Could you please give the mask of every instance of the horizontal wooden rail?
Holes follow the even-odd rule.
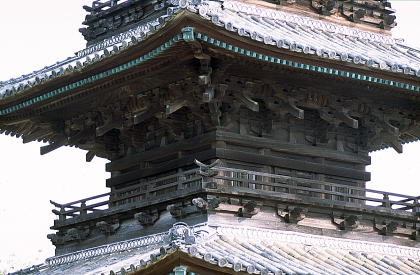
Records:
[[[233,177],[219,176],[215,176],[215,179],[220,179],[224,181],[247,183],[248,184],[255,184],[265,186],[274,187],[285,188],[289,189],[289,193],[291,193],[290,190],[297,191],[306,191],[320,194],[337,196],[342,197],[347,199],[350,198],[365,201],[384,203],[386,201],[383,199],[373,198],[365,196],[355,195],[355,194],[332,191],[321,189],[301,186],[294,184],[286,184],[275,182],[268,182],[260,181],[245,179],[240,179]],[[388,203],[396,205],[409,206],[414,206],[409,203],[401,203],[398,201],[387,201]],[[349,191],[354,189],[350,188],[352,187],[345,186]],[[248,188],[251,189],[263,189],[261,188]],[[323,185],[328,186],[327,182]],[[244,185],[239,187],[244,188]],[[296,181],[298,185],[299,181]],[[287,193],[286,191],[281,193]],[[276,190],[272,192],[277,192]],[[303,195],[302,193],[298,195]],[[234,185],[231,186],[235,187]]]
[[[320,200],[331,207],[345,203],[368,211],[374,207],[382,207],[393,210],[404,212],[420,213],[420,196],[411,196],[347,185],[317,180],[300,178],[296,177],[216,166],[209,168],[205,171],[194,169],[143,181],[127,187],[115,190],[111,193],[106,193],[84,199],[62,204],[50,201],[55,207],[53,213],[59,216],[59,222],[100,211],[106,214],[108,209],[115,207],[122,207],[126,204],[134,205],[151,205],[152,202],[173,200],[182,194],[200,192],[205,188],[215,189],[215,192],[230,194],[236,190],[242,190],[249,194],[263,192],[273,197],[293,195],[293,199],[301,199],[303,203],[308,200]],[[372,193],[382,196],[381,198],[371,197]]]
[[[417,197],[382,191],[322,181],[281,175],[230,168],[216,166],[210,169],[217,173],[214,177],[215,181],[220,180],[226,185],[235,187],[235,183],[239,187],[244,188],[248,188],[242,184],[254,186],[248,189],[263,189],[274,192],[285,193],[291,193],[295,194],[297,191],[310,192],[309,194],[298,193],[297,195],[310,197],[314,193],[325,196],[334,196],[344,199],[335,201],[346,201],[352,203],[351,199],[359,202],[359,204],[366,205],[370,203],[379,203],[379,206],[402,211],[413,210],[416,212],[420,211],[420,205]],[[384,198],[375,198],[366,196],[366,193],[380,194]],[[401,198],[403,200],[390,200],[389,196]],[[332,191],[334,188],[340,188],[346,191]],[[288,191],[274,190],[280,188]],[[261,178],[261,180],[252,179],[257,177]],[[226,176],[226,174],[231,174],[231,176]],[[298,184],[306,185],[305,187]],[[331,188],[331,190],[325,189],[326,188]],[[411,203],[408,201],[414,201]]]
[[[420,196],[417,197],[413,196],[405,195],[389,192],[371,189],[364,188],[360,187],[338,184],[330,182],[326,182],[318,180],[307,179],[289,176],[259,172],[232,168],[222,167],[213,167],[212,170],[241,173],[258,176],[279,179],[284,179],[295,180],[300,183],[317,184],[327,185],[335,187],[347,188],[351,187],[353,191],[354,190],[358,191],[375,193],[380,194],[386,194],[390,196],[394,196],[406,198],[411,199],[419,199]]]

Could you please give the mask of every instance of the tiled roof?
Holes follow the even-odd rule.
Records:
[[[155,263],[172,253],[180,252],[185,253],[192,258],[218,266],[252,274],[387,274],[420,274],[420,248],[407,247],[390,244],[335,238],[288,231],[270,230],[232,226],[222,226],[213,227],[203,224],[191,228],[182,223],[178,223],[166,233],[118,243],[47,259],[47,264],[35,267],[17,274],[113,274],[125,274],[125,272],[147,269],[150,264]]]
[[[263,8],[235,1],[189,0],[171,0],[156,5],[155,9],[167,9],[166,14],[137,26],[132,29],[90,46],[76,53],[76,55],[53,65],[26,75],[0,83],[0,99],[31,87],[82,68],[127,48],[146,38],[150,33],[154,32],[173,18],[175,14],[182,10],[188,10],[215,24],[238,34],[282,49],[309,55],[315,55],[321,58],[330,59],[345,63],[353,63],[358,65],[420,77],[420,50],[403,45],[401,41],[396,40],[389,36],[339,25],[277,10]]]

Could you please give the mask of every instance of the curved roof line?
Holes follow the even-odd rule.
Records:
[[[79,51],[75,55],[53,65],[15,79],[0,82],[0,99],[22,91],[60,76],[91,64],[147,38],[152,33],[164,26],[166,22],[171,20],[175,14],[183,10],[188,10],[194,13],[216,25],[238,34],[282,49],[309,55],[315,55],[321,58],[334,60],[345,63],[351,63],[371,68],[420,77],[420,51],[406,46],[389,36],[339,25],[281,11],[258,7],[253,5],[231,0],[222,2],[209,0],[196,1],[192,0],[171,0],[162,5],[157,5],[156,9],[166,9],[166,14],[142,23],[125,32],[118,34]]]

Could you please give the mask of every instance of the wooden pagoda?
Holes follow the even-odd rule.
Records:
[[[28,75],[0,83],[0,128],[2,133],[22,138],[24,143],[38,140],[50,143],[40,148],[43,155],[63,146],[73,146],[86,150],[86,162],[97,156],[110,160],[105,169],[112,174],[106,182],[109,193],[64,204],[52,202],[57,219],[52,227],[57,232],[47,236],[56,247],[56,255],[40,265],[23,270],[19,274],[362,274],[420,274],[420,197],[366,189],[371,174],[364,169],[370,163],[369,151],[390,147],[401,153],[402,144],[420,139],[420,50],[409,47],[392,37],[389,31],[396,23],[389,1],[292,0],[169,0],[165,1],[111,0],[93,1],[93,5],[83,7],[88,13],[80,31],[87,41],[87,46],[68,59]]]

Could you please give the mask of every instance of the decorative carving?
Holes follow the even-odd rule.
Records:
[[[208,201],[208,208],[209,210],[213,210],[219,207],[219,206],[221,202],[218,198],[213,198],[209,200]]]
[[[96,225],[97,229],[102,233],[106,235],[110,235],[115,233],[120,226],[120,224],[118,220],[116,220],[111,223],[110,223],[103,221],[97,222]]]
[[[185,223],[180,222],[174,224],[171,229],[170,228],[166,237],[166,240],[172,244],[173,246],[178,247],[181,245],[190,245],[195,243],[196,241],[196,235],[192,228],[191,228]]]
[[[396,222],[394,221],[386,222],[388,221],[383,221],[382,223],[382,227],[378,227],[376,221],[375,219],[373,222],[373,229],[381,235],[389,235],[396,231],[399,226],[400,225]]]
[[[312,0],[311,4],[313,8],[323,15],[331,15],[337,13],[339,6],[339,2],[336,0]]]
[[[149,226],[154,224],[159,218],[159,211],[155,208],[152,209],[148,211],[143,211],[135,214],[134,217],[142,226]]]
[[[335,217],[334,214],[331,215],[332,223],[336,226],[341,230],[352,230],[356,229],[359,225],[359,218],[355,215],[343,216],[342,215],[340,220],[342,220],[341,222],[337,222]]]
[[[296,223],[302,220],[306,217],[306,212],[308,212],[304,209],[299,207],[294,207],[288,206],[286,210],[287,213],[284,216],[284,220],[288,223]]]
[[[257,203],[254,201],[249,201],[244,204],[243,207],[239,208],[237,215],[240,217],[244,217],[249,218],[257,214],[260,210],[260,209],[261,208],[257,207]]]
[[[88,227],[84,227],[82,228],[71,228],[67,230],[65,234],[58,233],[54,234],[48,234],[47,237],[54,245],[61,245],[67,242],[85,240],[90,233],[90,229]]]
[[[217,171],[210,169],[220,164],[220,160],[218,159],[212,163],[208,165],[204,164],[196,159],[195,158],[194,163],[200,167],[199,174],[200,175],[204,177],[211,177],[217,175]]]
[[[244,84],[242,91],[238,93],[235,93],[235,96],[239,101],[241,103],[250,110],[256,112],[260,111],[259,110],[259,104],[251,98],[252,96],[252,92],[256,85],[254,82],[248,81]]]
[[[184,217],[186,214],[186,212],[183,206],[181,205],[176,204],[172,204],[167,206],[167,209],[174,218],[178,219]]]
[[[194,198],[192,201],[193,205],[195,205],[199,210],[203,211],[208,210],[212,210],[218,207],[219,207],[220,201],[218,198],[214,198],[210,199],[207,201],[202,198]]]
[[[196,206],[199,210],[204,211],[208,209],[208,205],[207,201],[202,198],[196,198],[192,199],[192,204]]]
[[[56,233],[57,234],[48,234],[47,237],[51,241],[53,245],[57,246],[58,245],[64,244],[64,240],[62,236],[60,236]]]

